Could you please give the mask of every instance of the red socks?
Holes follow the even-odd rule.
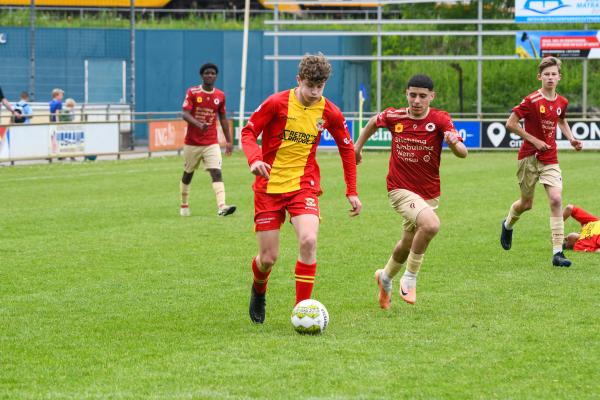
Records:
[[[264,294],[267,289],[268,278],[271,271],[263,272],[259,270],[256,264],[256,257],[254,257],[252,261],[253,281],[253,285],[256,291],[260,294]]]
[[[313,287],[314,283],[314,279],[316,274],[316,263],[312,264],[305,264],[300,261],[297,261],[295,269],[296,293],[296,304],[303,300],[308,299],[311,297]]]

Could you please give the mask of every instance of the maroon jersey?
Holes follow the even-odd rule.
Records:
[[[432,108],[430,108],[426,117],[421,119],[414,119],[409,116],[407,108],[394,109],[389,108],[378,114],[376,123],[378,127],[387,127],[392,135],[392,146],[389,165],[389,172],[387,178],[387,187],[388,191],[396,189],[406,189],[419,195],[426,200],[440,197],[440,187],[439,168],[444,132],[456,130],[450,117],[446,112]]]
[[[184,110],[190,112],[193,117],[199,121],[209,124],[206,130],[201,130],[197,127],[188,123],[187,131],[184,144],[198,146],[206,146],[218,143],[217,129],[216,124],[219,113],[225,115],[226,111],[225,102],[225,94],[220,90],[215,88],[210,92],[205,91],[201,85],[188,88],[182,107]]]
[[[547,99],[541,92],[541,90],[537,90],[524,98],[522,102],[512,110],[519,118],[524,119],[524,130],[528,133],[548,144],[551,148],[541,153],[529,142],[524,139],[518,154],[518,160],[534,155],[544,164],[558,164],[556,140],[556,130],[558,119],[564,119],[566,115],[568,100],[564,97],[557,94],[554,100]]]

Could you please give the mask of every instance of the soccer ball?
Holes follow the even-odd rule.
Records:
[[[292,324],[297,332],[303,334],[321,334],[326,328],[329,321],[329,315],[327,310],[323,304],[316,300],[312,299],[308,299],[300,302],[295,306],[292,312],[291,319]]]

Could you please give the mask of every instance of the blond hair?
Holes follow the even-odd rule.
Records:
[[[75,107],[76,105],[76,104],[75,100],[71,98],[67,98],[64,103],[66,107]]]
[[[298,74],[301,80],[307,80],[314,84],[320,84],[327,81],[331,73],[331,65],[323,54],[319,52],[315,55],[307,54],[300,60]]]
[[[548,57],[543,58],[538,67],[538,72],[540,75],[543,71],[543,70],[549,67],[556,66],[558,67],[558,71],[560,74],[561,70],[562,61],[555,57],[550,56]]]
[[[63,90],[59,88],[56,88],[52,90],[52,98],[54,98],[58,96],[60,94],[64,94],[64,92]]]

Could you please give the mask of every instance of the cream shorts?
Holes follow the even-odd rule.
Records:
[[[518,166],[517,175],[522,197],[533,198],[535,191],[535,186],[538,181],[542,184],[554,187],[562,188],[562,178],[560,168],[558,164],[544,164],[538,160],[535,156],[530,156],[518,161]]]
[[[417,194],[408,190],[402,189],[394,189],[388,193],[390,204],[404,218],[403,227],[404,231],[413,232],[416,228],[416,220],[420,212],[427,208],[437,209],[439,204],[439,197],[429,200],[425,200]]]
[[[188,173],[194,172],[199,166],[202,161],[204,165],[204,169],[221,169],[222,161],[222,157],[220,147],[217,143],[209,146],[202,146],[184,145],[183,152],[185,163],[184,171]]]

